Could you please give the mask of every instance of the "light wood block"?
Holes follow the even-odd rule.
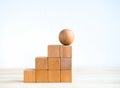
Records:
[[[60,45],[60,57],[72,57],[72,46],[66,46],[62,45],[61,47]]]
[[[60,82],[60,70],[50,70],[48,71],[49,75],[48,78],[49,76],[49,82]]]
[[[60,61],[61,65],[60,68],[61,66],[61,70],[64,70],[62,69],[66,70],[64,69],[68,70],[72,69],[72,61],[71,60],[73,59],[69,58],[61,58],[61,63]]]
[[[35,70],[33,69],[27,69],[29,70],[24,70],[24,82],[27,83],[34,83],[35,81]]]
[[[48,61],[47,63],[47,57],[36,57],[35,62],[35,68],[38,69],[48,69],[48,64],[47,66]]]
[[[60,68],[60,58],[56,58],[58,57],[55,58],[51,57],[52,58],[48,57],[48,69],[51,70],[59,70]]]
[[[48,70],[36,70],[36,82],[48,82]]]
[[[60,51],[60,45],[48,45],[48,57],[60,57],[60,53],[59,55]]]
[[[61,82],[72,82],[72,70],[61,70]]]

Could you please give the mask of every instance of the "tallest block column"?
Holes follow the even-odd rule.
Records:
[[[70,46],[70,43],[71,45],[74,40],[74,32],[73,34],[72,30],[67,29],[64,29],[60,32],[59,37],[60,42],[64,45],[60,47],[60,51],[61,63],[61,82],[72,82],[72,46]]]
[[[60,65],[61,69],[61,82],[72,82],[72,46],[70,46],[66,45],[68,46],[62,45],[60,47],[60,55],[61,67]]]

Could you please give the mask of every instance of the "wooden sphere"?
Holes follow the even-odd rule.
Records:
[[[64,29],[60,32],[59,37],[59,41],[64,45],[68,45],[72,44],[72,43],[74,39],[74,32],[73,34],[72,30],[66,29]]]

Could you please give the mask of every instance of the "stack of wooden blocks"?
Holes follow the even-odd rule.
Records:
[[[26,83],[37,82],[35,83],[44,82],[72,82],[72,46],[66,45],[48,45],[48,57],[36,57],[35,60],[35,69],[28,69],[24,70],[24,82]]]

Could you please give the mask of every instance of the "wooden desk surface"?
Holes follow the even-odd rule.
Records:
[[[21,69],[0,69],[0,88],[120,88],[120,69],[74,69],[73,72],[73,82],[71,83],[24,83],[23,80],[23,70]]]

